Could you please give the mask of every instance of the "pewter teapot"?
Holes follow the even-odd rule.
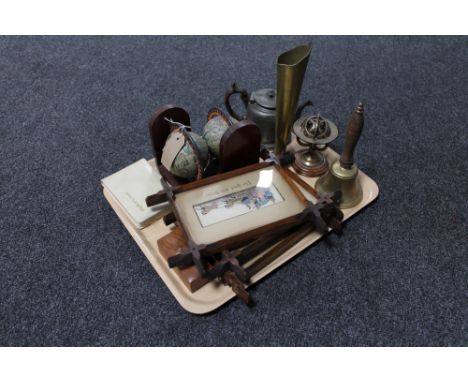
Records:
[[[238,87],[236,83],[232,82],[230,87],[225,94],[224,99],[225,107],[230,115],[237,120],[247,119],[253,121],[260,129],[262,137],[262,143],[269,149],[273,149],[275,142],[276,107],[276,89],[262,89],[254,91],[249,95],[247,91]],[[234,111],[230,103],[230,97],[235,94],[239,94],[240,98],[246,109],[246,113],[243,117]],[[312,105],[312,101],[307,101],[298,107],[296,114],[296,119],[299,118],[304,108]]]

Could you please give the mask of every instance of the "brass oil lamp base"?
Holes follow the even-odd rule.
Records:
[[[315,148],[311,149],[307,149],[299,151],[295,155],[295,160],[293,164],[293,167],[297,173],[305,176],[312,177],[320,176],[326,172],[328,168],[328,162],[324,155],[320,151]]]
[[[300,145],[309,148],[296,152],[293,167],[298,174],[310,177],[315,177],[324,174],[328,169],[329,165],[327,160],[321,151],[325,150],[329,143],[336,139],[338,133],[338,129],[334,123],[318,115],[316,116],[309,116],[298,119],[293,126],[293,130]]]

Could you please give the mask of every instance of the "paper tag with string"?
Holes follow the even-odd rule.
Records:
[[[161,163],[166,169],[170,170],[174,161],[181,150],[185,144],[185,138],[180,129],[172,132],[167,140],[163,149],[162,154]]]

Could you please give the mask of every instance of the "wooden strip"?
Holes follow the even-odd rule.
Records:
[[[241,175],[258,170],[274,165],[272,162],[261,162],[241,168],[227,172],[215,175],[188,183],[187,184],[183,184],[174,188],[174,193],[180,193],[184,192],[222,181],[228,179],[230,179],[236,176]]]
[[[289,175],[288,170],[280,166],[276,165],[275,166],[278,171],[291,188],[297,197],[304,205],[305,206],[307,206],[308,202],[308,201],[304,195],[297,186],[294,182]]]
[[[294,172],[288,168],[285,169],[285,170],[290,178],[292,178],[294,182],[298,183],[301,187],[317,199],[319,198],[319,196],[317,192],[310,184],[305,181],[298,175]]]
[[[249,278],[271,263],[280,256],[287,250],[292,246],[301,240],[314,230],[314,227],[310,223],[306,223],[300,228],[296,231],[289,235],[285,238],[278,244],[248,267],[247,267],[246,271]]]

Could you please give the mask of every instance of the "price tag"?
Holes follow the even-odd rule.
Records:
[[[163,148],[161,162],[163,166],[170,170],[175,159],[183,147],[185,143],[185,138],[183,134],[179,131],[175,131],[171,133]]]

